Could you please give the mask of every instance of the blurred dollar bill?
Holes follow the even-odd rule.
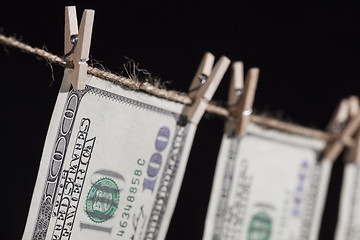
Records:
[[[86,89],[81,91],[70,90],[71,70],[66,70],[49,128],[45,144],[24,234],[23,239],[132,239],[164,239],[176,202],[196,128],[196,125],[187,122],[182,116],[184,105],[136,92],[126,90],[114,84],[89,75]]]
[[[335,240],[355,240],[360,239],[360,167],[359,163],[346,163],[344,173],[341,194],[339,212],[338,219],[336,231]]]
[[[327,190],[328,182],[332,164],[329,160],[318,161],[325,144],[323,141],[263,128],[253,124],[248,125],[248,133],[243,137],[232,137],[232,125],[227,124],[218,158],[203,236],[204,240],[236,240],[240,239],[257,240],[287,240],[292,239],[313,240],[317,239]]]

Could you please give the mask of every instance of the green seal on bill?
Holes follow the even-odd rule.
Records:
[[[85,210],[88,216],[93,222],[97,223],[101,223],[106,221],[112,217],[116,210],[118,206],[120,197],[120,192],[116,183],[112,179],[105,177],[107,178],[102,178],[96,181],[90,189],[86,199]]]
[[[263,212],[258,212],[258,213],[254,215],[250,223],[249,229],[248,232],[248,240],[266,240],[270,239],[271,230],[272,224],[271,220],[267,213]]]

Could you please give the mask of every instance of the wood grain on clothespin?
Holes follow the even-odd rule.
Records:
[[[78,38],[78,24],[76,12],[76,7],[74,6],[66,6],[65,9],[65,22],[64,43],[64,55],[69,54],[69,55],[65,57],[65,59],[71,61],[73,60],[74,52],[71,51],[76,43],[71,41],[73,38],[73,41],[77,41],[76,38]]]
[[[236,123],[236,128],[235,132],[237,136],[244,136],[246,133],[246,129],[248,124],[250,120],[250,115],[252,112],[252,108],[255,96],[255,93],[257,85],[259,73],[259,69],[257,68],[251,68],[248,72],[246,78],[245,84],[242,96],[239,104],[237,109],[235,113],[236,118],[237,116]]]
[[[230,60],[227,57],[223,56],[216,63],[207,80],[196,92],[193,103],[188,109],[186,113],[189,121],[195,124],[198,124],[202,117],[204,113],[209,102],[214,94],[224,75],[227,69],[230,64]],[[204,71],[205,67],[201,67],[204,62],[203,58],[202,64],[200,66]],[[204,64],[204,66],[211,65],[209,64]],[[194,79],[198,76],[198,72]]]
[[[244,71],[243,62],[239,61],[232,63],[232,67],[231,76],[229,89],[228,98],[228,107],[229,115],[234,117],[235,111],[236,113],[237,106],[243,90],[244,80]]]
[[[89,55],[91,39],[95,10],[84,10],[78,32],[78,39],[75,46],[74,52],[68,56],[68,60],[72,60],[74,64],[74,68],[71,79],[73,87],[77,90],[81,90],[85,89],[85,81],[86,83],[88,65],[87,63]],[[77,33],[76,27],[77,29],[76,11],[75,6],[65,7],[65,54],[70,52],[73,47],[73,43],[69,40]]]

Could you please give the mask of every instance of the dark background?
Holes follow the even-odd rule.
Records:
[[[349,4],[287,4],[273,3],[252,5],[241,3],[196,4],[188,2],[176,3],[169,1],[165,4],[149,4],[97,1],[97,3],[87,1],[80,4],[76,2],[79,22],[83,9],[88,8],[96,9],[90,56],[112,71],[119,72],[126,56],[140,63],[140,67],[148,70],[163,80],[172,82],[167,88],[186,91],[205,51],[210,51],[218,58],[224,54],[233,61],[243,60],[246,68],[260,67],[260,77],[254,107],[257,113],[267,112],[278,118],[315,128],[324,129],[336,105],[341,98],[360,93],[359,68],[360,47],[359,5]],[[1,115],[1,213],[2,239],[20,239],[24,228],[47,130],[63,73],[62,67],[53,65],[54,82],[50,65],[16,49],[0,46]],[[224,119],[208,114],[200,123],[194,142],[180,195],[169,230],[167,239],[201,239],[214,170],[222,135]],[[0,25],[2,34],[14,36],[32,46],[45,47],[51,52],[59,55],[63,55],[64,6],[75,3],[71,1],[46,1],[42,2],[26,1],[0,1]],[[321,233],[321,239],[332,239],[337,217],[337,207],[342,176],[343,164],[339,159],[334,168]],[[229,81],[228,72],[214,97],[215,100],[226,101]]]

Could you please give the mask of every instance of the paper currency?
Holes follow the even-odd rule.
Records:
[[[340,202],[339,212],[337,226],[335,236],[335,240],[356,240],[360,239],[360,167],[359,163],[347,163],[345,166],[342,187]]]
[[[182,113],[184,109],[184,105],[161,99],[137,92],[125,90],[115,84],[88,75],[86,90],[80,91],[70,90],[71,70],[66,69],[64,77],[48,131],[25,230],[22,239],[77,239],[127,239],[164,239],[176,202],[196,128],[196,125],[183,121]]]
[[[326,144],[322,141],[262,128],[253,124],[249,124],[247,136],[242,137],[231,137],[232,127],[228,124],[223,138],[216,169],[206,220],[203,238],[205,240],[236,240],[240,239],[257,240],[310,240],[317,240],[331,167],[331,162],[327,160],[318,161],[320,153]]]

